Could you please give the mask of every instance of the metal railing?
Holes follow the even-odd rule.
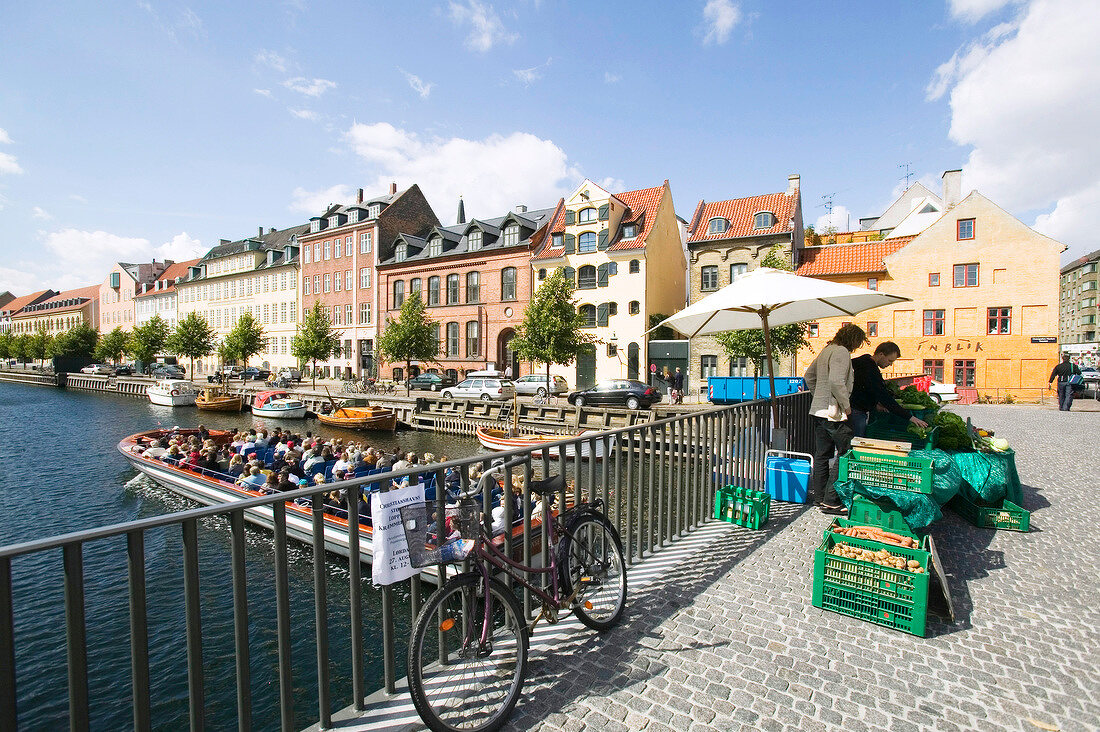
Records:
[[[295,728],[292,627],[312,623],[315,631],[317,725],[331,727],[334,701],[332,695],[326,538],[334,532],[322,510],[312,511],[313,618],[292,618],[288,564],[287,502],[308,496],[317,508],[324,504],[317,486],[271,496],[263,496],[34,541],[0,547],[0,729],[17,729],[19,701],[16,668],[16,602],[31,600],[13,593],[13,565],[60,549],[64,602],[69,729],[90,729],[88,619],[85,614],[84,554],[87,543],[115,537],[126,541],[130,666],[107,671],[119,684],[128,674],[134,729],[152,729],[146,537],[156,531],[179,526],[182,538],[188,720],[191,730],[202,730],[206,722],[206,690],[218,680],[205,678],[203,660],[203,609],[200,588],[200,523],[215,517],[228,518],[231,572],[237,724],[242,731],[252,728],[253,707],[246,566],[246,523],[263,512],[273,527],[276,643],[278,704],[281,730]],[[532,464],[545,476],[560,469],[571,479],[558,498],[561,506],[586,498],[602,498],[608,518],[619,527],[629,564],[642,559],[710,516],[715,486],[731,483],[761,488],[764,480],[764,460],[771,419],[769,402],[759,401],[712,409],[551,443]],[[351,682],[350,707],[361,710],[366,696],[361,552],[364,540],[357,501],[349,501],[346,541]],[[418,575],[403,585],[381,587],[381,622],[374,625],[382,650],[382,686],[391,693],[396,689],[397,658],[408,639],[395,631],[395,593],[401,592],[414,619],[425,593]],[[525,469],[514,484],[509,470],[504,479],[504,496],[510,484],[520,486],[522,516],[514,515],[513,501],[504,501],[507,525],[522,526],[522,535],[512,549],[528,563],[545,543],[542,527],[532,526],[531,469]],[[325,485],[324,490],[395,480],[434,472],[436,485],[443,489],[449,467],[460,468],[460,490],[470,488],[467,466],[529,451],[513,450]],[[808,392],[779,398],[780,424],[788,429],[790,448],[808,453],[812,439]],[[530,592],[524,591],[524,611],[533,612]],[[557,454],[560,467],[552,468],[549,453]],[[446,491],[439,489],[436,495],[442,509]],[[440,566],[437,580],[446,578],[446,567]],[[607,456],[601,460],[584,459],[591,454]]]

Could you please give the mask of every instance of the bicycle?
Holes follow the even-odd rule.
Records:
[[[602,501],[576,504],[551,517],[550,502],[544,498],[565,491],[561,474],[530,483],[530,494],[542,496],[542,523],[548,533],[549,567],[534,567],[514,560],[504,552],[510,550],[511,527],[503,528],[503,551],[497,547],[482,521],[482,503],[473,497],[487,494],[487,481],[507,468],[531,461],[528,454],[485,471],[475,491],[460,495],[458,503],[445,506],[444,541],[437,541],[436,502],[419,503],[401,508],[401,517],[409,547],[410,560],[415,567],[469,560],[475,568],[452,577],[430,596],[416,618],[408,653],[408,684],[415,708],[426,725],[436,732],[490,732],[504,725],[519,699],[527,670],[528,637],[541,618],[555,624],[560,610],[571,610],[583,624],[602,633],[617,624],[625,609],[627,582],[621,538],[601,510]],[[518,597],[493,572],[503,573],[542,601],[542,609],[528,627]],[[548,575],[549,586],[546,590],[535,585],[533,575]]]
[[[531,404],[535,406],[556,406],[558,403],[558,398],[556,394],[546,394],[540,395],[536,394],[532,399]]]

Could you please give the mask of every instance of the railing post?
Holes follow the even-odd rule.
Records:
[[[201,617],[202,612],[199,591],[199,581],[197,519],[190,519],[183,521],[184,568],[184,582],[189,702],[189,722],[192,730],[203,730],[205,725],[205,707],[202,652]]]
[[[275,530],[275,571],[277,644],[281,729],[285,732],[292,732],[294,715],[293,708],[293,694],[291,650],[290,611],[289,605],[288,556],[286,525],[286,509],[284,501],[276,501],[272,506]]]
[[[17,708],[13,597],[12,592],[11,559],[3,556],[0,560],[0,729],[17,730]]]
[[[319,724],[322,729],[328,729],[332,726],[331,717],[329,659],[327,581],[325,562],[326,556],[324,528],[324,506],[322,493],[313,493],[312,498],[313,557],[314,581],[316,660],[317,665]]]
[[[151,729],[150,702],[150,690],[145,565],[143,533],[139,530],[127,533],[127,550],[129,585],[132,698],[134,729],[140,731]]]
[[[248,615],[245,551],[245,528],[243,511],[235,510],[230,513],[232,579],[233,589],[234,633],[238,718],[238,729],[243,730],[251,729],[251,685],[249,639],[248,634]]]

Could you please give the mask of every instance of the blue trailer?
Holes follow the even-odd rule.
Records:
[[[758,399],[766,399],[771,397],[770,383],[768,377],[715,377],[708,377],[708,400],[715,404],[729,404]],[[777,396],[795,393],[805,389],[804,377],[774,377]]]

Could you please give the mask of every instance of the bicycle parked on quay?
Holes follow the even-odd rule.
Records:
[[[620,535],[601,510],[602,501],[581,502],[552,515],[550,505],[566,486],[561,474],[529,483],[531,497],[540,496],[542,526],[548,531],[544,567],[534,567],[510,558],[511,526],[503,530],[501,545],[485,529],[481,497],[486,494],[488,482],[512,466],[531,463],[529,454],[486,470],[475,490],[460,495],[457,502],[446,506],[443,522],[439,521],[435,501],[401,507],[401,517],[414,567],[469,561],[473,568],[451,578],[430,596],[416,618],[408,654],[408,684],[415,707],[423,721],[435,732],[491,732],[505,724],[520,696],[527,670],[529,636],[540,619],[555,623],[561,610],[572,611],[583,624],[597,631],[607,631],[620,621],[626,605],[627,579]],[[541,611],[528,626],[516,594],[499,577],[502,573],[542,601]],[[549,580],[546,588],[534,583],[539,574]],[[507,500],[512,491],[505,485],[501,500]],[[443,541],[436,538],[442,525]]]

